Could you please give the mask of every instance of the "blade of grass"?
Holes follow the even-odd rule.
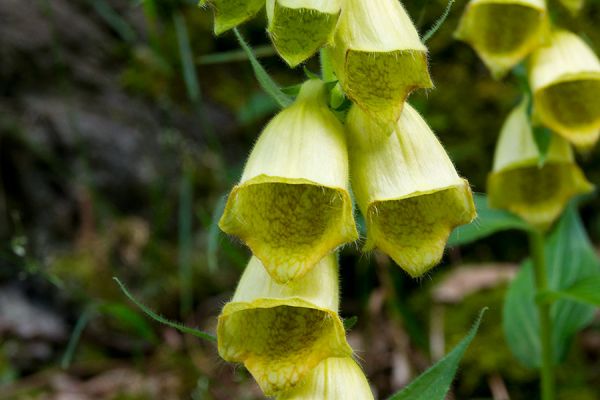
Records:
[[[210,54],[202,55],[197,58],[197,63],[201,65],[221,64],[226,63],[246,61],[250,58],[245,50],[234,50],[230,51]],[[265,45],[263,46],[254,47],[254,55],[258,58],[276,56],[276,52],[271,45]]]
[[[71,364],[73,358],[78,344],[80,340],[82,334],[85,328],[95,312],[95,308],[87,308],[81,315],[78,319],[70,337],[67,347],[61,361],[61,369],[68,369]]]
[[[184,325],[167,319],[154,312],[146,306],[134,298],[121,281],[118,278],[114,277],[113,278],[127,298],[149,317],[160,323],[178,330],[183,333],[190,334],[199,338],[212,342],[217,342],[217,337],[209,333],[188,327]]]

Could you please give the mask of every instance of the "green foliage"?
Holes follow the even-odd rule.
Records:
[[[549,291],[544,293],[540,293],[538,299],[542,301],[548,301],[562,299],[567,299],[576,301],[582,303],[600,307],[600,275],[595,275],[593,276],[587,277],[577,281],[572,286],[560,291]]]
[[[530,229],[529,225],[520,218],[506,211],[493,209],[489,207],[488,201],[486,196],[482,194],[474,194],[474,199],[478,214],[477,218],[469,224],[459,227],[452,232],[447,245],[451,247],[468,244],[486,237],[494,233],[501,231],[514,229],[526,231]]]
[[[446,395],[455,376],[460,361],[476,334],[486,309],[482,309],[475,323],[465,338],[448,354],[425,372],[410,383],[406,388],[390,397],[389,400],[441,400],[445,399]]]
[[[574,203],[572,203],[547,241],[545,249],[550,290],[559,292],[569,288],[582,279],[600,274],[600,263],[582,225]],[[525,365],[531,367],[538,367],[540,363],[539,319],[535,302],[536,293],[532,263],[528,260],[524,264],[516,278],[510,285],[505,301],[503,315],[503,326],[507,342],[515,356]],[[574,334],[590,323],[593,316],[594,307],[563,298],[552,305],[551,314],[553,328],[552,338],[556,363],[564,359]]]
[[[266,71],[257,59],[252,49],[245,40],[236,27],[233,30],[241,46],[247,54],[250,61],[256,77],[261,86],[282,108],[291,105],[293,99],[284,93]]]

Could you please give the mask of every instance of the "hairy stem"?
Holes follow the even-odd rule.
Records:
[[[555,388],[553,365],[552,330],[552,323],[550,315],[550,310],[551,304],[547,302],[537,301],[537,307],[538,307],[541,349],[541,365],[540,369],[541,377],[541,383],[540,388],[542,400],[554,400]],[[544,236],[542,232],[536,231],[532,231],[529,235],[529,239],[530,251],[533,262],[537,293],[545,292],[549,289],[548,285],[547,268],[544,250]]]

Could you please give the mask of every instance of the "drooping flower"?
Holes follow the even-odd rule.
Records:
[[[527,112],[527,105],[525,101],[511,112],[503,126],[496,148],[493,171],[488,178],[489,203],[491,207],[505,209],[518,215],[539,229],[547,229],[561,215],[569,200],[574,196],[588,192],[593,189],[574,160],[572,149],[566,140],[557,135],[553,135],[545,162],[540,165],[540,154],[534,139]]]
[[[268,30],[275,48],[283,59],[292,67],[294,67],[309,58],[325,44],[332,42],[335,29],[341,9],[341,0],[267,0]]]
[[[327,107],[324,82],[311,80],[304,84],[295,103],[277,115],[267,126],[258,140],[246,164],[240,183],[232,190],[219,225],[223,231],[241,238],[262,262],[271,276],[278,282],[283,283],[299,278],[310,270],[319,260],[342,244],[356,240],[358,236],[353,217],[352,203],[348,190],[348,165],[346,141],[342,125]]]
[[[398,0],[346,0],[343,6],[331,53],[335,72],[347,96],[362,109],[383,126],[392,128],[400,116],[405,100],[412,91],[418,88],[428,88],[432,86],[427,64],[427,50],[420,40],[419,36],[410,18]]]
[[[467,6],[461,19],[458,29],[455,33],[455,37],[471,45],[495,77],[499,79],[544,41],[549,31],[549,25],[545,0],[471,0]]]
[[[286,391],[297,385],[323,360],[330,357],[348,357],[353,352],[346,341],[344,327],[337,313],[339,304],[338,267],[335,255],[329,255],[303,277],[286,285],[277,284],[268,274],[256,256],[251,259],[238,285],[233,298],[223,309],[218,321],[218,351],[222,358],[231,362],[243,362],[267,396]]]
[[[598,58],[586,43],[575,34],[563,30],[553,31],[548,45],[539,48],[532,54],[529,65],[529,77],[534,97],[534,102],[536,114],[543,123],[578,147],[584,149],[592,147],[597,141],[600,135],[600,62]]]
[[[329,358],[321,362],[302,383],[290,391],[278,396],[276,400],[318,400],[322,399],[369,400],[373,400],[373,396],[368,382],[361,369],[353,359],[349,357],[343,358]]]
[[[233,28],[254,17],[265,5],[265,0],[200,0],[199,5],[201,6],[208,5],[213,9],[214,19],[214,31],[217,36],[228,30]]]
[[[356,106],[351,109],[348,116],[349,145],[352,185],[357,202],[365,218],[368,231],[366,249],[378,248],[390,255],[396,263],[413,277],[419,276],[437,264],[441,259],[448,236],[455,227],[469,222],[477,215],[468,181],[460,178],[446,152],[424,120],[410,105],[406,104],[395,129],[390,137],[384,138],[377,132],[379,128],[369,117]]]

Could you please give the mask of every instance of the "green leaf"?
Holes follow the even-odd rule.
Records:
[[[249,59],[257,79],[262,88],[282,107],[286,107],[292,104],[293,99],[282,91],[273,79],[269,75],[257,59],[252,49],[245,40],[236,27],[233,30],[241,46],[246,53]]]
[[[574,202],[572,201],[546,243],[545,251],[547,263],[550,291],[563,292],[580,280],[600,274],[600,263],[583,227]],[[503,328],[508,345],[512,352],[524,365],[534,368],[540,366],[539,316],[537,312],[535,283],[531,261],[526,260],[515,279],[511,282],[505,299],[503,311]],[[552,336],[555,359],[558,363],[564,359],[574,335],[592,321],[595,307],[569,299],[561,299],[552,305],[551,314],[553,329]]]
[[[580,303],[588,304],[593,306],[600,307],[600,274],[581,279],[568,288],[561,291],[550,291],[543,293],[539,296],[539,300],[544,301],[549,301],[562,299],[573,300]]]
[[[348,331],[352,329],[356,324],[358,322],[358,318],[357,316],[353,316],[348,318],[343,319],[343,324],[346,331]]]
[[[469,224],[456,228],[452,233],[448,242],[449,247],[467,244],[478,240],[500,231],[515,229],[526,231],[531,227],[523,220],[515,215],[505,211],[490,208],[486,195],[474,193],[474,199],[478,214],[477,218]]]
[[[532,129],[535,142],[537,146],[539,153],[539,159],[538,161],[539,167],[542,167],[545,163],[552,139],[553,135],[550,129],[542,126],[534,126]]]
[[[456,373],[460,361],[476,334],[480,325],[483,315],[488,308],[484,308],[480,313],[475,323],[465,338],[449,353],[430,368],[414,380],[404,389],[390,397],[389,400],[444,400]]]
[[[184,325],[167,319],[155,313],[146,306],[138,301],[133,296],[119,279],[115,277],[113,277],[126,297],[131,301],[148,316],[158,322],[178,330],[183,333],[189,334],[208,341],[216,342],[217,338],[213,335]]]
[[[146,322],[147,321],[128,307],[118,303],[105,303],[99,306],[99,311],[106,315],[113,317],[124,328],[131,330],[144,339],[155,344],[157,342],[157,338],[151,326]]]

